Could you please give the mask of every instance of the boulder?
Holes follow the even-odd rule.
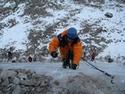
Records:
[[[105,16],[109,18],[112,18],[113,16],[113,14],[109,12],[108,12],[104,14],[106,15]]]

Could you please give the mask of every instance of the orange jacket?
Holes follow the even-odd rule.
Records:
[[[76,43],[72,45],[72,43],[68,42],[70,43],[66,43],[68,44],[63,47],[60,47],[60,42],[57,36],[56,36],[54,37],[53,37],[49,44],[49,48],[48,49],[49,53],[56,51],[57,51],[57,50],[59,46],[59,50],[61,54],[62,59],[65,59],[66,58],[69,51],[69,50],[73,51],[73,64],[77,64],[78,65],[83,52],[82,43],[83,42],[79,41]],[[67,33],[67,31],[65,31],[61,33],[61,36],[65,36]]]

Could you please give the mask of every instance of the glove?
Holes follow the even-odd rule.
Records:
[[[55,58],[58,56],[58,53],[56,52],[52,52],[51,55],[54,59]]]
[[[77,66],[76,64],[72,64],[72,69],[75,70],[76,70]]]

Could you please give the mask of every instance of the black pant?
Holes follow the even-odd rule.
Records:
[[[72,51],[68,51],[68,53],[66,59],[63,60],[63,68],[66,68],[68,66],[70,69],[72,62],[73,64],[73,52]]]

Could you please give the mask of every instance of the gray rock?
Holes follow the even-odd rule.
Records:
[[[20,82],[19,78],[15,77],[13,81],[14,84],[18,85]]]
[[[104,14],[106,15],[105,16],[109,18],[112,18],[113,16],[113,14],[109,12],[108,12]]]
[[[9,85],[9,81],[8,78],[7,78],[3,79],[3,80],[1,84],[3,86],[8,86]]]
[[[125,0],[115,0],[118,2],[122,4],[125,4]]]
[[[5,79],[9,77],[13,78],[18,74],[14,71],[12,70],[3,70],[0,75],[0,78]]]
[[[12,93],[13,94],[21,94],[21,88],[18,84]]]
[[[26,80],[27,79],[27,75],[23,73],[18,73],[18,78],[21,80]]]
[[[40,82],[36,80],[37,81],[33,80],[21,80],[20,83],[21,85],[30,86],[37,86],[41,83]]]
[[[11,94],[12,94],[12,93],[16,87],[16,85],[12,83],[11,83],[7,85],[7,87],[6,91],[10,93]]]
[[[0,84],[2,81],[0,77],[0,79]]]

